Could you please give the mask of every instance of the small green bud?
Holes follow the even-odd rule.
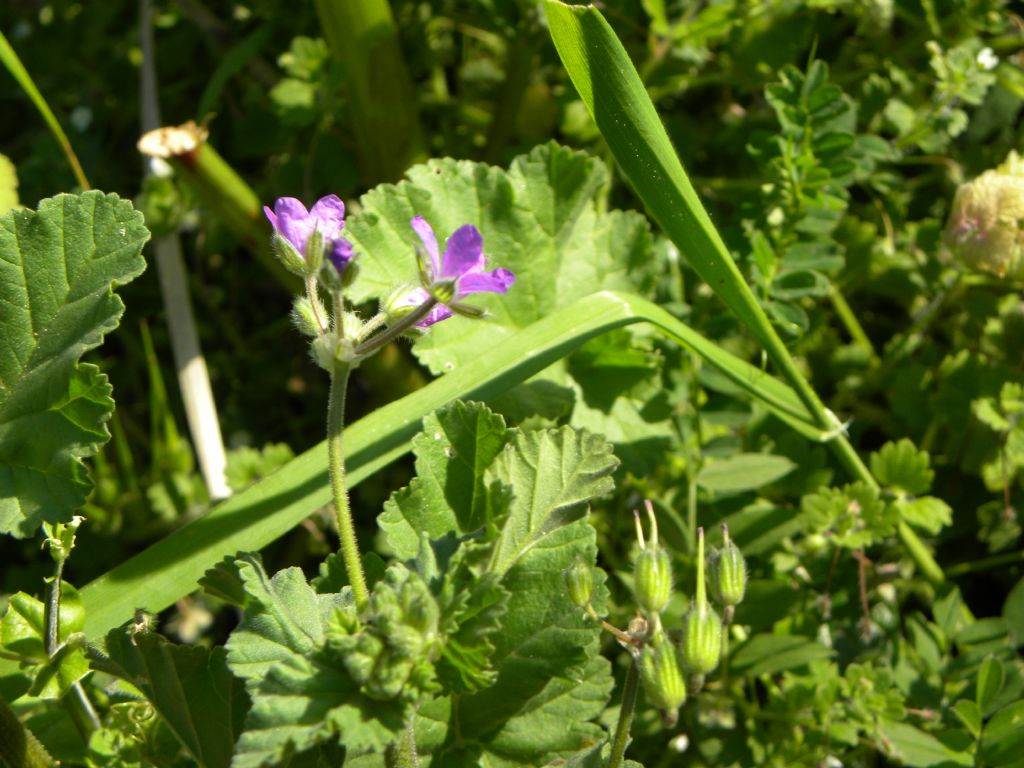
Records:
[[[724,543],[722,549],[713,552],[708,563],[711,591],[716,600],[725,606],[733,607],[739,604],[744,599],[747,577],[745,560],[740,550],[730,539],[727,526],[722,524]]]
[[[329,372],[333,372],[335,368],[338,341],[335,336],[328,334],[318,336],[311,342],[311,356],[318,366]]]
[[[319,269],[316,273],[319,283],[324,289],[330,293],[340,293],[344,287],[344,280],[332,263],[328,261],[322,261]],[[310,242],[314,239],[311,235]]]
[[[686,687],[679,665],[676,647],[662,635],[655,636],[654,642],[644,648],[638,661],[638,669],[648,700],[659,710],[665,727],[673,727],[678,719],[678,709],[686,700]]]
[[[381,312],[385,314],[389,325],[396,323],[410,314],[421,304],[430,298],[424,289],[409,284],[405,284],[393,290],[381,304]]]
[[[664,610],[671,598],[673,587],[673,581],[670,555],[658,542],[658,532],[653,506],[650,501],[645,501],[651,528],[651,539],[649,543],[645,542],[643,532],[638,513],[634,512],[638,540],[641,548],[634,567],[634,596],[641,609],[648,615],[657,614]]]
[[[304,335],[315,338],[323,331],[320,325],[321,320],[326,317],[326,311],[321,302],[317,298],[315,307],[306,296],[295,299],[290,316],[295,327]]]
[[[275,230],[271,238],[271,246],[275,255],[285,268],[290,272],[304,278],[307,273],[307,264],[305,258],[298,251],[292,243]]]
[[[722,638],[722,625],[719,616],[709,604],[700,607],[694,602],[683,618],[681,649],[683,658],[683,666],[688,672],[703,675],[714,670],[718,665],[721,656]]]
[[[570,599],[578,607],[584,608],[590,604],[593,587],[593,575],[592,568],[582,558],[577,557],[573,564],[562,573]]]
[[[457,281],[454,279],[438,279],[430,285],[430,292],[439,302],[447,305],[452,303],[456,295]]]

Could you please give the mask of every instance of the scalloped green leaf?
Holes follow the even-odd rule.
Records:
[[[236,562],[247,596],[246,616],[227,642],[228,667],[244,680],[252,703],[231,764],[235,768],[259,768],[286,764],[293,756],[334,743],[339,740],[352,750],[383,750],[403,727],[406,715],[404,707],[394,702],[372,702],[362,695],[335,652],[326,645],[325,623],[328,615],[342,604],[342,595],[316,595],[299,568],[288,568],[268,578],[258,559],[247,554]]]
[[[412,440],[416,461],[417,475],[408,487],[397,492],[387,501],[379,522],[391,548],[399,558],[413,558],[419,550],[421,533],[426,532],[431,539],[438,539],[450,532],[469,533],[484,525],[487,517],[484,473],[508,440],[504,419],[481,404],[456,401],[424,418],[423,431]]]
[[[92,485],[81,459],[92,455],[109,437],[105,424],[113,408],[109,384],[95,366],[78,364],[83,354],[101,343],[105,334],[117,328],[124,306],[114,289],[138,276],[146,267],[140,251],[150,235],[131,203],[114,195],[90,192],[79,195],[61,195],[40,202],[38,211],[14,210],[0,217],[0,346],[0,532],[20,537],[31,536],[42,522],[65,522],[83,504]]]
[[[899,493],[918,495],[929,491],[934,477],[934,472],[930,467],[930,458],[927,452],[918,450],[909,439],[904,438],[897,442],[888,442],[870,456],[870,462],[872,473],[881,484],[892,488]]]

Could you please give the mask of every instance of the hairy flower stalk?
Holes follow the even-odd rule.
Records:
[[[341,548],[356,608],[363,611],[370,602],[347,491],[344,457],[344,413],[349,376],[361,361],[404,333],[419,332],[455,314],[480,318],[485,312],[462,302],[465,297],[478,292],[505,293],[515,280],[514,273],[501,268],[484,273],[483,237],[473,225],[461,226],[448,240],[441,255],[432,229],[422,217],[415,217],[410,223],[419,240],[421,287],[401,287],[385,302],[379,314],[365,323],[345,307],[344,288],[352,280],[355,268],[353,246],[343,236],[345,205],[336,195],[322,198],[309,210],[295,198],[279,198],[265,213],[273,228],[271,246],[284,267],[304,280],[305,296],[296,299],[291,315],[299,331],[312,338],[311,351],[316,362],[329,373],[331,381],[327,417],[328,468],[336,515]],[[328,309],[320,299],[321,290],[330,298]]]

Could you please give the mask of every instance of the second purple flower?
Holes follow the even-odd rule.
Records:
[[[426,268],[428,282],[432,285],[450,283],[453,298],[441,301],[417,326],[427,327],[451,316],[462,309],[461,300],[470,294],[483,292],[505,293],[516,281],[514,273],[507,269],[497,268],[488,272],[483,271],[486,260],[483,251],[483,238],[475,226],[467,224],[461,227],[448,238],[444,252],[440,253],[436,237],[430,224],[421,216],[415,216],[410,223],[421,242],[427,259]],[[432,294],[425,288],[418,288],[407,296],[406,303],[410,305],[423,303]]]

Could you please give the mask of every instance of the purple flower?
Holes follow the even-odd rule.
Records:
[[[275,231],[306,263],[317,264],[325,255],[340,274],[353,256],[353,246],[340,235],[344,222],[345,207],[341,199],[334,194],[319,199],[309,212],[298,198],[282,197],[277,200],[273,210],[264,205],[264,211]],[[312,262],[307,251],[310,239],[316,231],[322,239],[323,254],[312,254]]]
[[[411,220],[411,225],[418,236],[430,261],[426,269],[430,283],[434,284],[443,281],[452,281],[454,294],[451,299],[438,305],[417,325],[424,328],[453,315],[453,309],[459,311],[461,299],[471,294],[480,292],[505,293],[515,282],[515,275],[510,270],[498,268],[488,272],[484,272],[485,260],[482,235],[474,226],[468,224],[461,227],[447,240],[444,253],[440,254],[435,234],[424,218],[417,216]],[[408,304],[422,304],[430,295],[426,289],[420,288],[412,292],[407,299]]]

